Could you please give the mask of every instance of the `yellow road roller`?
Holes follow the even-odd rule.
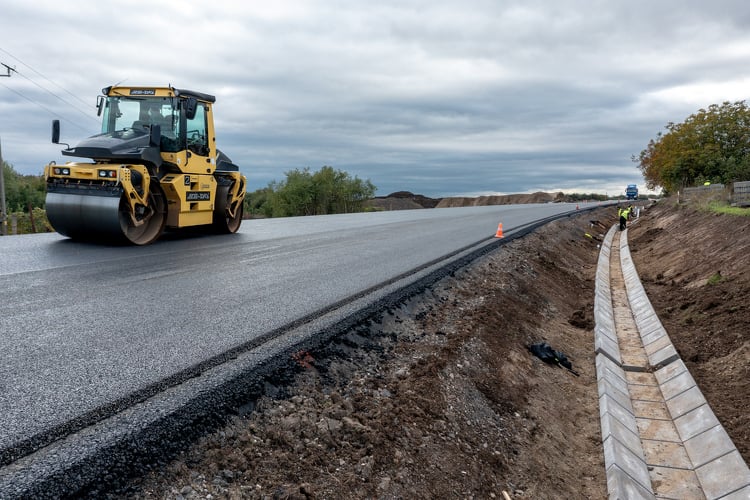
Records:
[[[55,119],[52,124],[52,143],[65,145],[62,155],[93,160],[82,162],[51,163],[45,166],[47,216],[54,230],[72,239],[130,243],[142,246],[153,242],[167,229],[203,226],[213,232],[234,233],[239,229],[243,214],[243,202],[246,192],[246,178],[229,158],[217,149],[212,109],[216,97],[203,93],[169,87],[113,86],[103,89],[97,100],[98,115],[102,117],[101,133],[88,138],[73,147],[60,142],[60,122]]]

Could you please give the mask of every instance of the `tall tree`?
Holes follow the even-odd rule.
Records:
[[[750,180],[750,110],[744,100],[732,103],[726,101],[721,105],[714,104],[691,115],[682,123],[669,123],[666,127],[667,133],[657,135],[639,155],[634,161],[638,162],[648,188],[653,189],[659,185],[668,191],[672,191],[706,181],[727,183],[742,180]]]

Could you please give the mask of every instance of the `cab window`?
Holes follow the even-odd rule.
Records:
[[[208,156],[209,152],[207,126],[207,118],[206,105],[203,103],[198,103],[194,119],[187,120],[186,125],[186,131],[187,149],[200,156]]]

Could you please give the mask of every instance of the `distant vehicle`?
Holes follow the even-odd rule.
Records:
[[[637,185],[633,184],[631,184],[626,187],[625,193],[628,200],[636,200],[638,197],[638,190]]]

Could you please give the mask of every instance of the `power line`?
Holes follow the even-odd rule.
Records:
[[[90,103],[87,103],[80,98],[52,80],[32,67],[21,60],[17,57],[6,50],[0,47],[0,51],[6,54],[17,61],[24,66],[50,83],[63,91],[73,98],[78,101],[83,105],[88,107]]]
[[[1,82],[0,85],[24,99],[38,106],[53,115],[71,124],[77,128],[85,132],[89,132],[89,130],[67,119],[38,102],[30,98],[18,91],[8,86]]]
[[[44,87],[24,74],[13,68],[13,71],[40,89],[46,92],[69,106],[90,120],[97,122],[97,120],[89,113],[82,110],[77,106],[48,89]],[[66,92],[84,105],[88,106],[85,102],[27,64],[6,50],[0,48],[0,51],[11,57],[33,72],[40,76],[52,84]],[[17,91],[13,92],[36,104],[46,110],[51,112],[48,108]],[[69,120],[66,120],[82,130],[87,130]],[[0,63],[4,66],[8,67],[8,73],[12,69],[3,63]],[[60,116],[55,113],[53,115]]]

